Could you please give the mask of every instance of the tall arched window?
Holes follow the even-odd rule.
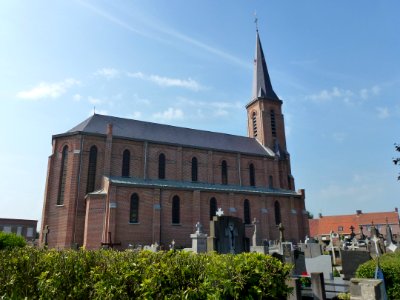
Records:
[[[249,174],[250,186],[255,186],[255,169],[253,164],[251,163],[249,166]]]
[[[217,201],[215,197],[212,197],[210,200],[210,212],[209,210],[210,216],[210,220],[212,220],[212,218],[216,215],[217,207]]]
[[[192,177],[192,181],[194,181],[194,182],[198,181],[198,162],[196,157],[193,157],[192,160],[191,171]]]
[[[96,146],[92,146],[90,149],[89,158],[88,172],[87,183],[87,193],[93,192],[95,188],[96,171],[97,157],[97,148]]]
[[[256,116],[256,112],[253,112],[252,116],[253,130],[253,136],[256,137],[257,137],[257,123]]]
[[[138,219],[139,213],[139,198],[138,194],[135,193],[131,195],[130,202],[130,209],[129,222],[132,223],[138,223],[139,221],[139,217]]]
[[[159,160],[158,177],[160,179],[165,179],[165,171],[166,163],[165,156],[162,152],[159,156]]]
[[[173,198],[172,203],[172,224],[179,224],[180,222],[180,199],[176,194]]]
[[[223,160],[221,166],[221,180],[222,184],[227,185],[228,181],[227,166],[227,164],[225,160]]]
[[[269,177],[269,188],[272,189],[273,189],[274,185],[273,184],[273,177],[271,174]]]
[[[281,223],[281,214],[280,205],[278,201],[275,201],[274,205],[275,215],[275,224],[278,225]]]
[[[271,109],[270,112],[271,128],[272,136],[275,137],[276,137],[277,133],[276,135],[276,126],[275,113],[273,109]]]
[[[122,176],[125,177],[129,177],[130,175],[130,151],[126,149],[123,153],[122,170]]]
[[[250,204],[248,199],[245,199],[244,202],[244,222],[245,224],[249,224],[251,223],[250,219],[251,221],[250,212]]]
[[[59,188],[58,192],[57,205],[63,205],[64,203],[64,195],[66,180],[67,171],[68,157],[68,146],[64,146],[62,153],[61,164],[60,176],[59,183]]]

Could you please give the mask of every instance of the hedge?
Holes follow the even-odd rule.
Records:
[[[0,250],[4,249],[8,249],[18,247],[22,247],[26,246],[26,243],[25,239],[21,236],[17,235],[13,233],[7,233],[0,231]]]
[[[0,299],[18,299],[22,298],[37,299],[178,299],[284,299],[292,290],[285,284],[290,275],[291,266],[282,264],[279,260],[267,255],[252,253],[245,253],[236,255],[198,254],[180,251],[156,252],[142,251],[138,252],[128,251],[121,252],[109,250],[88,251],[84,250],[66,250],[62,251],[38,249],[27,247],[0,251]]]
[[[386,288],[389,299],[400,299],[400,252],[396,252],[394,253],[389,253],[382,255],[379,259],[380,266],[382,270],[384,275]],[[356,272],[356,277],[363,278],[374,278],[376,266],[376,260],[371,260],[359,266]]]

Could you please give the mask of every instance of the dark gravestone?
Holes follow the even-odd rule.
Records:
[[[294,271],[293,269],[294,275],[301,275],[307,272],[306,270],[305,257],[304,253],[298,250],[294,250]]]
[[[341,251],[342,265],[342,269],[344,276],[344,280],[348,280],[355,277],[355,273],[359,265],[363,264],[371,259],[370,253],[366,251],[354,251],[348,250],[350,251]]]
[[[222,254],[231,253],[240,253],[245,251],[249,243],[249,240],[246,241],[245,236],[245,226],[243,222],[240,218],[229,216],[214,216],[212,221],[210,221],[210,235],[207,239],[207,251],[215,251]]]

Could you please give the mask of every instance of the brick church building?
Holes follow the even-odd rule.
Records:
[[[282,102],[272,88],[259,36],[257,31],[252,98],[246,106],[248,121],[248,137],[178,127],[110,116],[95,114],[66,132],[52,136],[52,153],[49,158],[41,228],[42,233],[47,224],[49,232],[47,236],[48,247],[63,248],[83,246],[89,249],[95,249],[108,242],[121,243],[120,250],[132,245],[149,245],[156,242],[162,245],[168,245],[175,239],[175,246],[191,247],[190,234],[194,232],[196,223],[200,222],[208,234],[210,219],[220,207],[224,214],[242,218],[245,225],[246,236],[251,237],[253,230],[252,222],[255,217],[258,222],[257,230],[261,239],[274,240],[279,238],[278,224],[282,223],[285,229],[285,239],[293,241],[302,240],[309,233],[304,190],[296,192],[290,164],[290,157],[287,151],[283,116],[281,108]],[[41,233],[42,244],[45,237]]]

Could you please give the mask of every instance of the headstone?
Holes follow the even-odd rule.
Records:
[[[293,274],[296,275],[301,275],[307,273],[307,271],[305,261],[305,257],[304,253],[298,250],[294,250],[294,265]]]
[[[345,251],[341,251],[342,265],[342,270],[344,277],[344,279],[348,280],[351,278],[355,277],[355,273],[358,267],[362,264],[371,259],[370,253],[366,251],[354,251],[349,250]]]
[[[282,224],[281,222],[278,226],[279,232],[279,242],[281,243],[285,241],[284,235],[284,231],[285,229],[283,225]]]
[[[293,246],[291,242],[282,242],[281,245],[281,249],[285,264],[286,263],[294,263],[294,259]]]
[[[327,279],[331,279],[333,278],[332,265],[331,256],[329,255],[320,255],[320,256],[313,258],[305,258],[305,261],[307,272],[308,273],[310,274],[314,272],[321,272],[324,274],[324,278]]]
[[[392,252],[395,252],[397,248],[397,246],[394,242],[392,232],[390,227],[388,223],[388,220],[386,219],[387,224],[386,225],[386,238],[387,246],[386,248]]]
[[[190,235],[190,236],[192,240],[192,246],[191,250],[197,253],[200,253],[207,252],[207,233],[206,235],[203,231],[203,226],[199,223],[201,222],[197,222],[195,226],[196,227],[196,231],[195,233]]]
[[[207,239],[207,251],[215,251],[222,254],[229,253],[240,253],[245,251],[245,228],[244,224],[241,219],[236,217],[230,216],[225,216],[214,216],[212,221],[210,221],[210,235]]]
[[[170,250],[175,250],[175,241],[174,238],[169,246]]]
[[[313,243],[307,242],[307,244],[300,244],[298,245],[301,251],[305,253],[304,254],[306,258],[311,258],[316,257],[322,255],[322,248],[320,244],[318,243]]]

